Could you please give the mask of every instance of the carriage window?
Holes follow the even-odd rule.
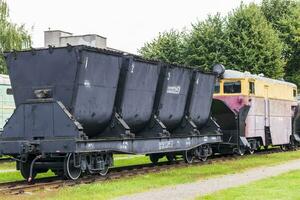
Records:
[[[251,94],[255,94],[255,86],[254,82],[249,82],[249,93]]]
[[[224,93],[241,93],[241,83],[240,81],[237,81],[233,82],[224,82]]]
[[[221,83],[217,82],[216,81],[214,89],[214,93],[220,93],[220,84]]]
[[[293,89],[293,96],[296,97],[297,95],[297,93],[296,89]]]

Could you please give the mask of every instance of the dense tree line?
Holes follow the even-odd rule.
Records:
[[[24,25],[19,26],[13,23],[9,20],[9,10],[6,2],[2,0],[0,0],[0,72],[1,74],[6,73],[7,73],[7,68],[5,67],[5,63],[3,57],[3,53],[4,51],[15,50],[19,50],[23,48],[29,47],[31,44],[31,38],[27,31],[25,30]]]
[[[146,44],[139,50],[140,54],[147,58],[157,59],[169,62],[189,65],[202,68],[204,70],[210,70],[212,65],[217,63],[221,63],[225,65],[227,69],[234,69],[242,71],[249,71],[257,74],[262,73],[266,76],[274,78],[284,78],[295,83],[300,87],[300,5],[299,1],[293,0],[263,0],[261,4],[259,5],[253,3],[246,5],[242,3],[239,7],[230,12],[227,16],[223,17],[218,14],[214,16],[210,16],[205,20],[192,24],[191,30],[187,32],[181,32],[174,30],[168,32],[160,33],[158,37],[152,41]]]

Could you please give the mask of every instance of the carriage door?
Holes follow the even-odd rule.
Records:
[[[265,111],[264,116],[265,114],[264,118],[265,116],[265,125],[266,127],[270,127],[270,109],[269,96],[269,92],[268,94],[269,90],[268,92],[269,87],[265,85],[264,88],[264,95]]]

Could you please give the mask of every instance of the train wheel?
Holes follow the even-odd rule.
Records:
[[[246,150],[244,149],[246,148],[240,147],[237,152],[238,155],[243,156],[244,155]]]
[[[290,138],[289,149],[292,150],[296,150],[297,145],[295,144],[297,143],[294,137],[291,136]]]
[[[194,158],[191,150],[188,150],[184,152],[183,157],[185,162],[189,164],[191,164],[193,162],[193,158]]]
[[[250,147],[249,152],[251,155],[255,153],[255,150],[251,148]]]
[[[69,179],[76,180],[81,176],[82,171],[80,167],[75,167],[75,159],[74,159],[75,157],[73,153],[69,153],[65,158],[64,163],[64,172],[65,176]]]
[[[153,164],[157,164],[159,160],[160,157],[158,155],[154,154],[150,154],[149,156],[150,160]]]
[[[175,155],[170,153],[166,154],[166,157],[169,163],[173,163],[175,160]]]
[[[109,170],[108,160],[111,159],[113,159],[111,154],[107,154],[104,156],[104,160],[105,164],[104,169],[100,170],[99,174],[102,176],[106,176]]]
[[[213,154],[212,149],[209,145],[205,144],[207,145],[204,145],[200,146],[195,149],[194,150],[194,154],[196,158],[203,162],[204,162],[209,158],[207,157]]]
[[[30,167],[31,163],[32,162],[28,161],[24,163],[23,162],[19,162],[20,171],[22,176],[23,176],[24,179],[28,180],[28,179],[30,175]],[[37,173],[38,172],[33,169],[32,175],[32,179],[34,179],[36,177]]]
[[[203,162],[207,161],[208,157],[209,156],[202,156],[198,158]]]
[[[106,176],[109,170],[109,167],[107,166],[106,165],[105,169],[102,170],[98,173],[102,176]]]
[[[280,145],[280,149],[283,151],[287,151],[288,149],[286,145]]]

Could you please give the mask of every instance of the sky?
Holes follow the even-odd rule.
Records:
[[[44,31],[49,29],[54,30],[63,30],[77,35],[88,34],[97,34],[106,37],[108,46],[117,49],[137,54],[137,50],[143,46],[145,42],[149,42],[157,36],[159,32],[167,31],[173,28],[178,30],[189,29],[191,25],[199,20],[203,20],[210,14],[215,14],[218,12],[224,15],[240,5],[241,0],[105,0],[40,0],[6,0],[9,6],[11,21],[18,24],[25,24],[26,28],[32,36],[33,42],[33,47],[42,47],[44,44]],[[258,3],[262,0],[243,0],[244,3],[254,2]]]

